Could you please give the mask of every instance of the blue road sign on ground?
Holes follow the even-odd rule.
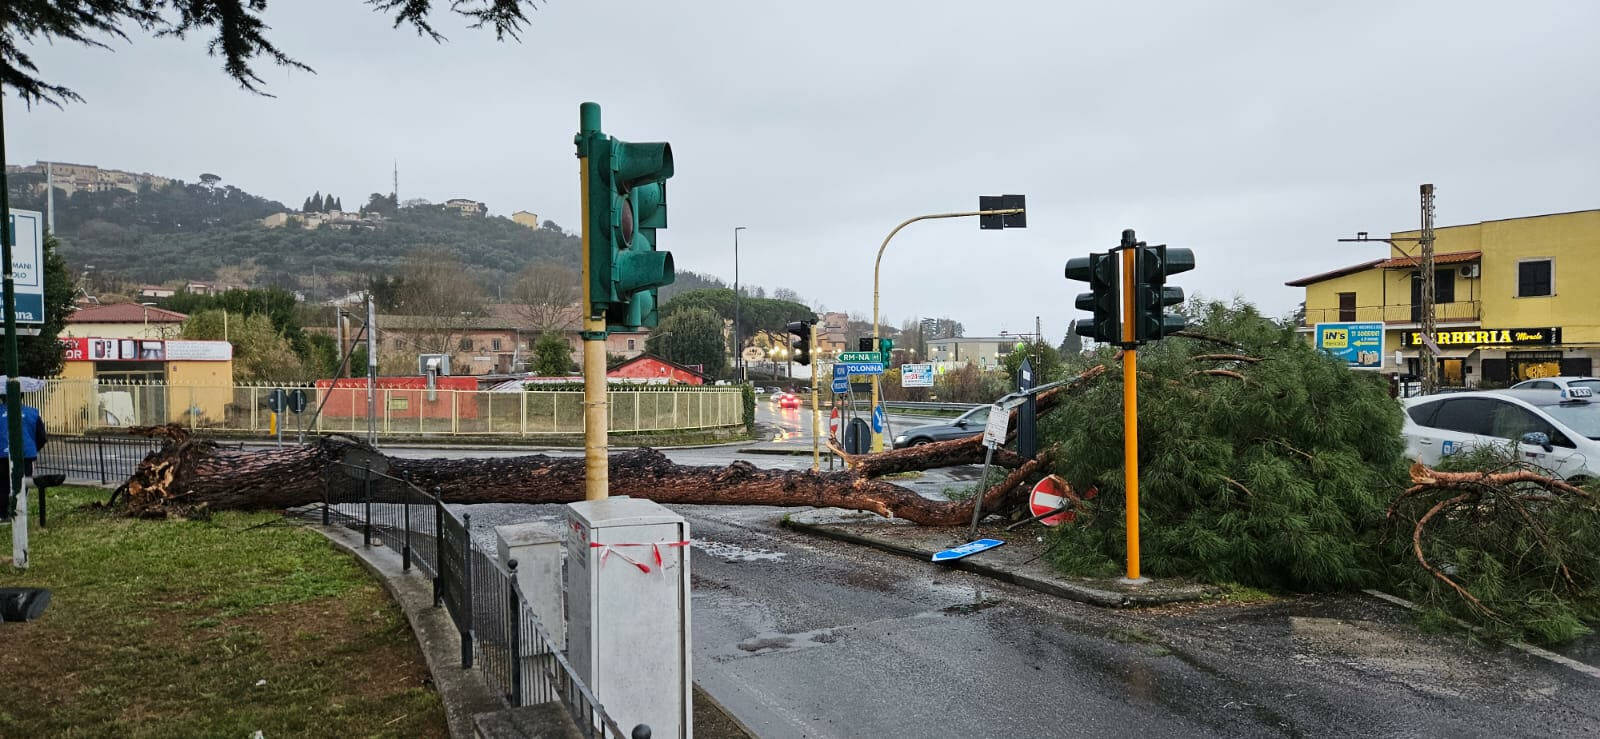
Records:
[[[880,403],[874,410],[872,420],[873,430],[878,433],[883,433],[885,426],[885,415],[884,408]]]
[[[1005,544],[1003,540],[993,539],[979,539],[957,547],[940,551],[932,556],[931,561],[940,562],[957,560],[967,556],[989,550]]]

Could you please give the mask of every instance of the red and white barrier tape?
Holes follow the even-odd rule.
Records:
[[[596,542],[589,543],[591,548],[601,549],[600,560],[603,565],[607,557],[613,553],[635,566],[645,573],[651,572],[651,568],[647,564],[634,560],[618,549],[626,547],[651,547],[655,564],[659,568],[663,566],[663,559],[660,551],[662,547],[683,547],[691,545],[689,540],[678,541],[649,543],[614,543],[608,544]]]

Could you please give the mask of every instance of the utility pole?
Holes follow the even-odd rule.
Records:
[[[1420,339],[1418,343],[1418,358],[1422,395],[1428,395],[1437,392],[1439,371],[1439,351],[1436,341],[1437,330],[1434,213],[1434,184],[1421,184],[1420,190],[1421,231],[1417,237],[1371,238],[1366,231],[1358,231],[1355,238],[1337,239],[1341,242],[1384,242],[1408,258],[1415,259],[1418,268],[1417,299],[1414,306]],[[1420,246],[1416,255],[1407,252],[1401,243],[1415,242]],[[1386,320],[1386,316],[1380,314],[1380,320]]]
[[[1421,211],[1420,257],[1421,282],[1420,295],[1421,302],[1420,329],[1425,339],[1419,348],[1422,368],[1422,391],[1425,396],[1435,393],[1438,387],[1439,359],[1435,356],[1436,340],[1436,286],[1434,232],[1434,185],[1423,183],[1420,187]]]
[[[56,230],[54,215],[55,214],[53,192],[54,188],[53,171],[53,163],[46,161],[47,189],[46,208],[47,214],[46,221],[49,232],[53,235]]]
[[[734,300],[735,304],[735,316],[733,328],[733,344],[732,351],[736,367],[741,368],[743,373],[743,379],[748,381],[748,369],[742,358],[742,349],[740,333],[740,303],[741,305],[739,274],[739,232],[747,227],[734,227],[735,273]]]

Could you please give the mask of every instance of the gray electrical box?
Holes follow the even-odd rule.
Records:
[[[650,725],[653,737],[692,737],[692,654],[690,648],[690,610],[689,531],[685,519],[653,501],[622,496],[569,504],[566,532],[566,602],[568,613],[568,657],[580,677],[587,683],[610,716],[627,732],[638,724]]]

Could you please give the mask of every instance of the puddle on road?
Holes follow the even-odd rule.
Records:
[[[992,599],[984,599],[976,602],[956,604],[940,609],[940,612],[951,615],[968,615],[980,612],[996,606],[1001,605],[1004,601]]]
[[[753,562],[778,562],[787,557],[788,553],[756,548],[751,548],[729,543],[703,539],[692,539],[692,546],[706,554],[730,563]]]

